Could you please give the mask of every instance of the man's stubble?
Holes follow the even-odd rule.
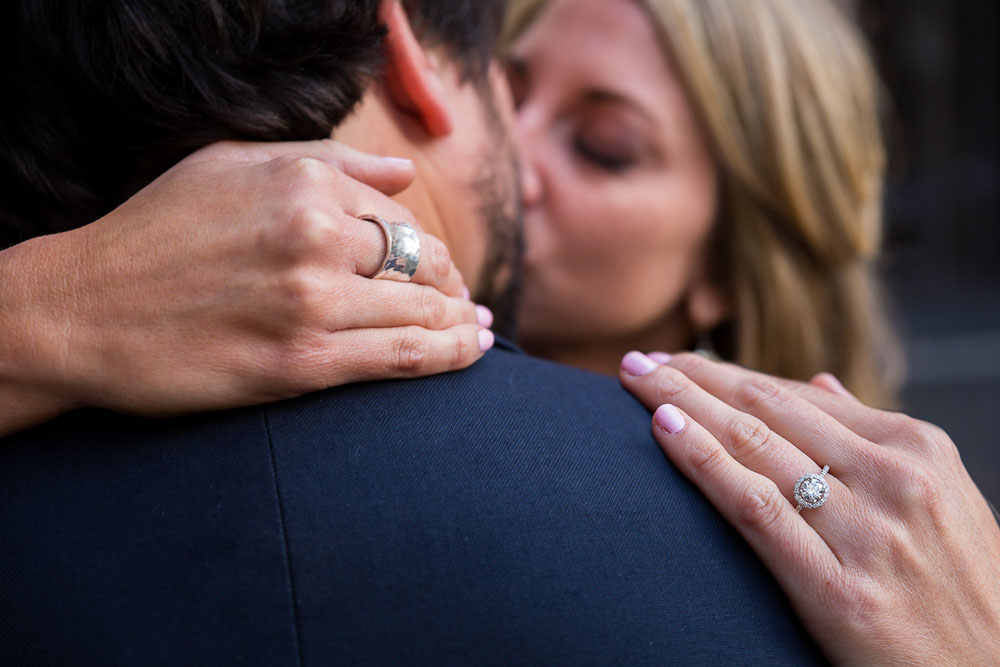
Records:
[[[517,325],[516,319],[522,286],[522,258],[524,250],[524,241],[520,187],[520,169],[518,156],[508,129],[503,122],[493,95],[485,85],[484,98],[491,150],[483,152],[477,178],[472,185],[480,206],[481,218],[487,226],[488,240],[485,259],[479,283],[474,292],[475,301],[491,308],[495,318],[493,328],[496,333],[509,338],[515,336]]]

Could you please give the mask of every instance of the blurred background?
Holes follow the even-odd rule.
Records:
[[[944,427],[958,444],[964,462],[986,496],[1000,507],[1000,196],[1000,59],[997,52],[1000,3],[990,0],[841,0],[841,4],[868,35],[892,104],[887,113],[891,162],[887,207],[888,236],[884,272],[907,352],[908,379],[903,395],[905,411]]]

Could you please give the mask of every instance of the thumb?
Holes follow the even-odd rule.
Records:
[[[410,186],[416,175],[414,163],[410,160],[405,158],[377,156],[361,152],[332,140],[328,142],[333,145],[330,162],[338,167],[347,175],[389,196],[397,194]]]

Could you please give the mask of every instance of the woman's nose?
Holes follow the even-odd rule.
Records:
[[[530,124],[522,112],[518,112],[515,128],[519,153],[521,158],[520,181],[522,204],[525,209],[537,205],[542,196],[543,186],[538,167],[538,140],[532,136]]]
[[[523,156],[521,168],[521,192],[522,204],[524,208],[531,207],[537,205],[541,198],[542,189],[541,180],[537,171],[531,159],[527,156]]]

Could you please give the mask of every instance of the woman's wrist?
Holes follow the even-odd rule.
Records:
[[[0,435],[4,435],[45,421],[80,406],[81,402],[69,390],[68,372],[72,364],[68,350],[68,334],[72,330],[67,314],[50,307],[59,282],[65,283],[74,273],[69,271],[58,253],[59,239],[55,236],[33,239],[0,252],[0,331],[4,332],[0,339]],[[50,270],[60,276],[57,281],[45,272]]]

